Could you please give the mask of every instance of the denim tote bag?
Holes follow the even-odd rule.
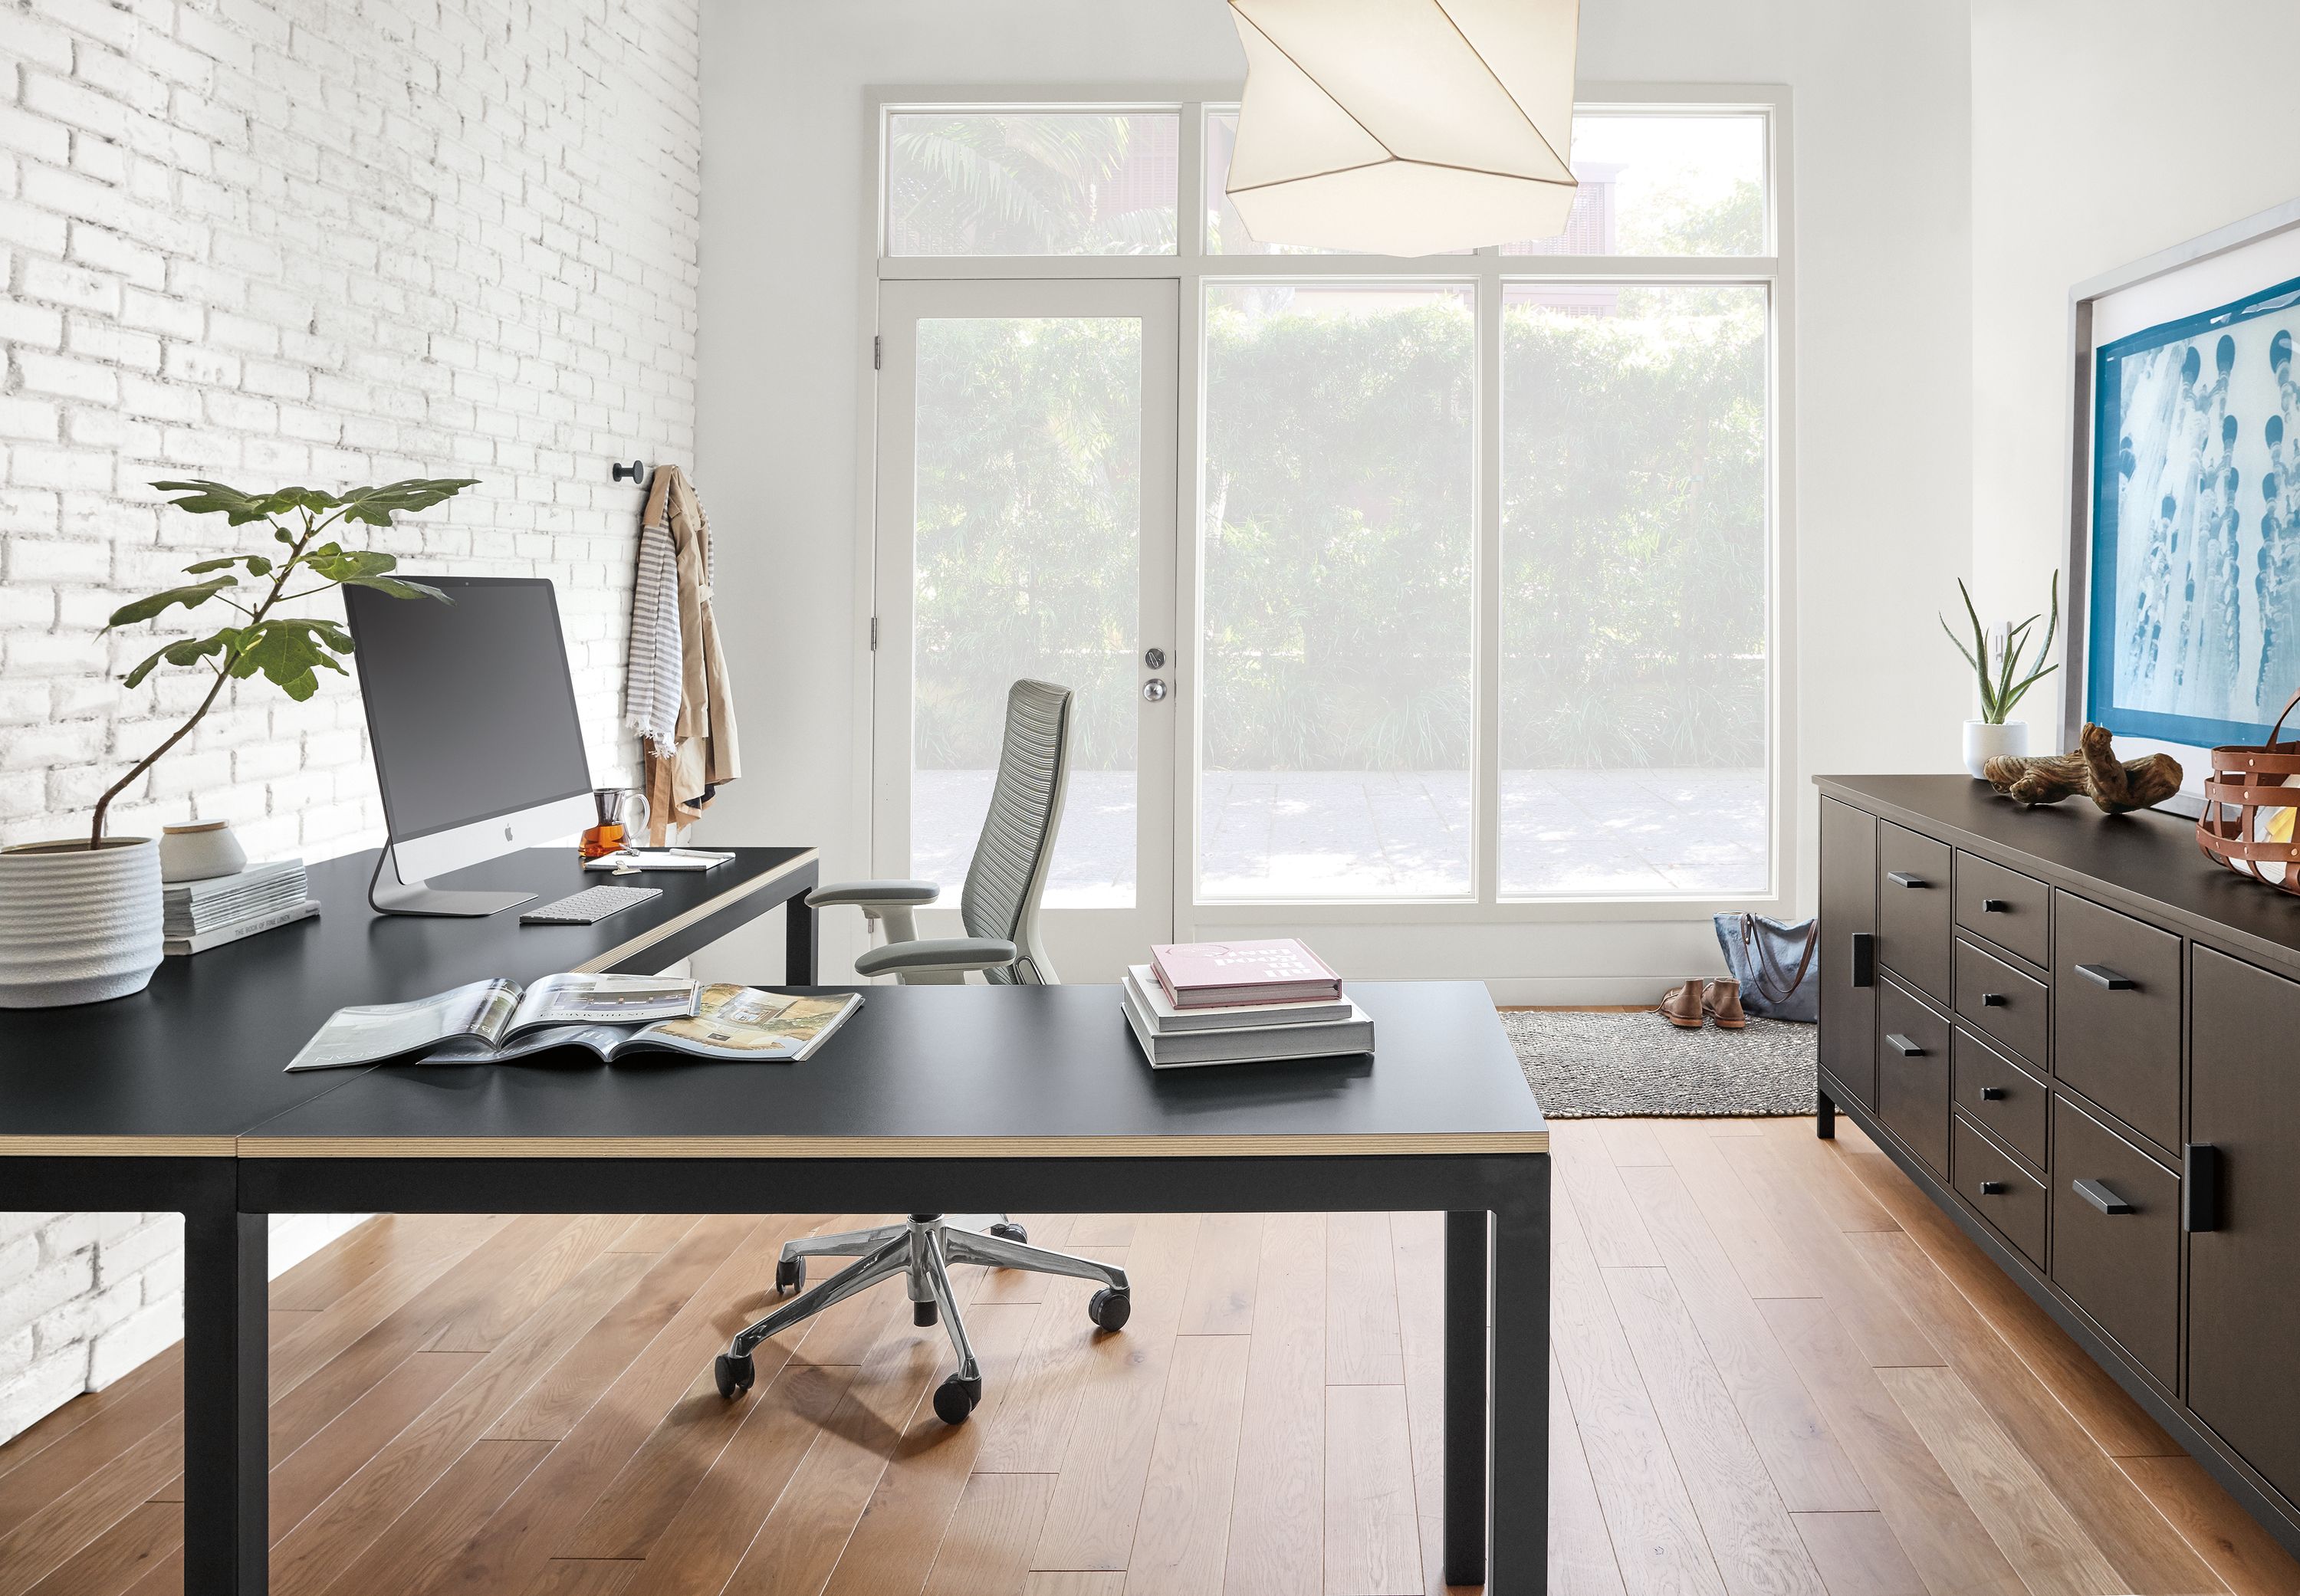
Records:
[[[1715,929],[1729,969],[1738,983],[1743,1010],[1756,1017],[1806,1023],[1818,1022],[1817,920],[1791,922],[1746,913],[1721,913],[1714,916]]]

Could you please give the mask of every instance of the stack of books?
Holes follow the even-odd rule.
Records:
[[[187,956],[317,915],[320,905],[310,894],[306,873],[300,859],[252,864],[236,874],[163,885],[163,953]]]
[[[1149,964],[1130,967],[1123,985],[1123,1010],[1138,1041],[1153,1068],[1255,1062],[1317,1056],[1369,1053],[1374,1049],[1371,1017],[1342,993],[1339,977],[1298,940],[1279,940],[1157,945]]]

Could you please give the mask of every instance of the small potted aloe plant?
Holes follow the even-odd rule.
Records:
[[[1986,761],[1999,755],[2020,756],[2027,754],[2027,722],[2009,722],[2007,718],[2033,685],[2057,668],[2044,662],[2056,636],[2058,618],[2057,571],[2052,579],[2048,616],[2034,614],[2016,625],[1988,628],[1981,622],[1963,581],[1958,584],[1973,636],[1970,648],[1941,616],[1942,628],[1977,675],[1982,718],[1963,722],[1962,751],[1965,766],[1974,779],[1985,779]],[[2034,624],[2046,619],[2047,629],[2032,657],[2027,651]]]
[[[353,652],[353,640],[338,621],[282,613],[283,607],[343,586],[366,586],[404,599],[447,600],[438,589],[390,575],[396,557],[321,539],[331,527],[390,527],[394,511],[421,511],[454,495],[478,479],[411,479],[333,495],[300,486],[252,494],[206,479],[153,483],[178,508],[195,514],[223,514],[231,526],[267,522],[281,551],[201,559],[183,569],[195,581],[134,600],[112,612],[106,630],[155,619],[177,605],[192,611],[213,603],[234,611],[229,621],[204,635],[166,643],[124,674],[123,682],[133,689],[162,666],[205,668],[213,678],[190,714],[102,794],[85,839],[29,844],[0,850],[0,1008],[46,1007],[106,1000],[142,991],[162,960],[160,851],[152,838],[106,836],[105,819],[112,803],[188,736],[220,700],[228,683],[262,676],[299,702],[318,692],[320,669],[346,674],[337,657]]]

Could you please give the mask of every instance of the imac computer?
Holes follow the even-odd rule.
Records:
[[[546,579],[423,576],[412,578],[444,592],[451,602],[397,597],[355,586],[343,591],[388,835],[371,885],[370,903],[379,913],[478,918],[529,901],[534,893],[435,889],[426,879],[579,832],[596,819],[588,766],[553,586]]]

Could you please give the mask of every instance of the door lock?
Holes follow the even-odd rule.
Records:
[[[1162,679],[1153,677],[1144,683],[1141,694],[1145,700],[1151,702],[1159,702],[1165,699],[1168,694],[1168,686]]]
[[[1154,646],[1146,650],[1142,657],[1145,667],[1154,671],[1161,669],[1165,666],[1167,655],[1162,648]]]

